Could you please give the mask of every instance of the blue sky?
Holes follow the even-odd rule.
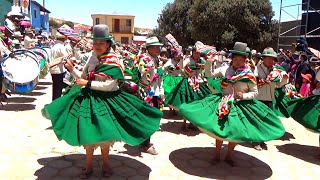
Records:
[[[166,4],[175,1],[173,0],[45,0],[45,7],[51,11],[51,17],[53,17],[91,25],[92,23],[91,14],[103,14],[120,13],[134,15],[135,17],[135,27],[154,28],[157,24],[157,19],[163,8]],[[275,14],[274,18],[279,19],[280,0],[271,0],[273,8]],[[288,5],[301,3],[301,0],[283,0],[283,5]],[[298,6],[291,8],[285,8],[285,10],[297,16]],[[282,21],[287,20],[294,20],[287,15],[287,14],[283,13]],[[42,5],[43,0],[36,0]]]

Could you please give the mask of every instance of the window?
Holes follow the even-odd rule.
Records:
[[[131,21],[132,20],[128,19],[126,21],[126,26],[131,26]]]
[[[38,10],[34,9],[34,17],[36,20],[37,16],[37,11]]]
[[[96,25],[100,24],[100,19],[98,18],[96,18],[96,24],[95,22]]]
[[[129,44],[129,37],[121,37],[121,44]]]

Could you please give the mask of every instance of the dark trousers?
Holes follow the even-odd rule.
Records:
[[[3,77],[0,76],[0,92],[1,94],[3,83],[2,84],[3,81]]]
[[[60,74],[51,74],[52,78],[52,83],[53,81],[52,88],[52,92],[53,90],[52,97],[52,101],[53,101],[58,98],[61,97],[63,88],[67,87],[65,86],[67,85],[63,82],[64,74],[64,73]]]
[[[260,101],[263,103],[267,106],[272,110],[273,110],[273,102],[271,101]]]
[[[152,146],[152,144],[150,138],[152,137],[149,138],[140,145],[144,147],[148,147]],[[157,96],[153,96],[152,100],[151,100],[154,105],[154,107],[159,108],[160,108],[158,104],[158,97]]]

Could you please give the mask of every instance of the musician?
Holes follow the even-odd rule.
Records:
[[[30,49],[34,47],[35,47],[36,44],[35,43],[39,41],[36,39],[34,39],[34,34],[32,30],[28,29],[26,30],[25,31],[24,46],[25,49]]]
[[[53,61],[49,65],[49,70],[51,74],[53,83],[52,86],[53,88],[52,101],[62,96],[62,89],[66,86],[64,82],[63,81],[64,75],[66,71],[63,61],[65,57],[66,57],[70,54],[68,54],[66,46],[64,44],[67,38],[63,35],[58,32],[57,32],[55,36],[57,40],[56,39],[56,43],[51,49],[52,57]]]

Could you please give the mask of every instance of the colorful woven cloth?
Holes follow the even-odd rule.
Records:
[[[82,39],[78,36],[80,35],[74,30],[70,28],[66,28],[62,27],[60,28],[58,28],[57,31],[62,34],[66,36],[71,40],[79,41]]]
[[[170,46],[171,47],[177,51],[179,55],[183,56],[182,48],[181,47],[174,37],[170,34],[169,34],[165,36],[165,38],[168,42]]]
[[[229,83],[234,84],[238,81],[243,82],[245,82],[253,84],[257,84],[257,81],[254,75],[248,66],[242,66],[236,70],[236,72],[234,76],[223,77],[221,82],[221,86],[222,88],[226,88],[227,87]]]
[[[266,84],[273,82],[281,82],[283,78],[283,76],[287,74],[285,70],[280,66],[278,66],[274,68],[273,69],[268,75],[266,79],[260,79],[258,83],[258,87],[260,87]]]
[[[218,113],[218,117],[220,120],[224,118],[225,116],[229,114],[232,102],[234,101],[234,90],[233,88],[233,92],[232,94],[223,96],[219,104]]]

